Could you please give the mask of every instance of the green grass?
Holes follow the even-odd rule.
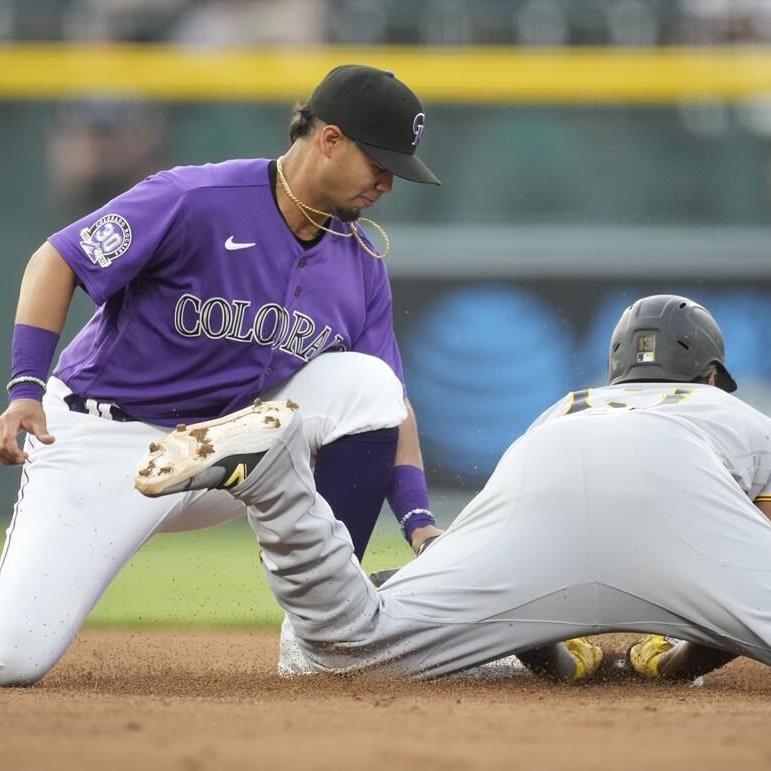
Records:
[[[218,527],[194,532],[157,535],[139,551],[113,582],[88,619],[90,627],[192,626],[209,627],[249,627],[278,625],[282,613],[267,585],[258,561],[258,548],[253,533],[244,519]],[[364,568],[369,572],[406,563],[412,555],[393,523],[389,522],[377,529],[364,561]]]

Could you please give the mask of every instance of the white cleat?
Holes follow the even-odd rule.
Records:
[[[253,405],[221,418],[189,425],[180,425],[160,441],[151,443],[135,475],[135,488],[144,495],[151,497],[197,489],[229,489],[243,482],[266,452],[289,424],[298,405],[290,401],[262,402],[258,399]]]

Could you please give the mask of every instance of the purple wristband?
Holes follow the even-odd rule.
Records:
[[[45,389],[38,381],[45,383],[55,350],[59,340],[59,335],[49,330],[25,324],[15,324],[13,330],[10,384],[17,378],[32,378],[36,380],[24,380],[8,387],[9,401],[22,398],[41,400]]]
[[[410,543],[412,534],[417,528],[431,525],[435,525],[435,520],[430,511],[421,509],[413,510],[406,515],[401,525],[406,540]]]
[[[417,467],[410,465],[400,465],[394,467],[387,496],[389,504],[404,533],[405,537],[409,543],[413,531],[419,527],[436,524],[429,508],[429,499],[424,471]]]

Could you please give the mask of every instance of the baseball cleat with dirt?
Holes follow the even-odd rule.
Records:
[[[564,644],[574,661],[576,666],[574,675],[571,679],[575,682],[582,682],[590,678],[597,671],[603,660],[603,652],[601,648],[586,637],[580,637],[567,640]]]
[[[648,634],[627,649],[626,659],[627,669],[631,669],[641,676],[648,679],[656,679],[661,677],[660,666],[662,657],[673,648],[675,644],[671,639],[665,636],[656,634]]]
[[[229,489],[244,481],[265,453],[288,425],[298,405],[288,400],[280,402],[261,402],[257,400],[253,405],[224,417],[187,426],[182,424],[161,440],[151,443],[136,472],[134,487],[145,496],[152,497],[198,489]]]

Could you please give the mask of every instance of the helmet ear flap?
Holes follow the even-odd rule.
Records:
[[[715,379],[715,385],[728,393],[733,393],[737,388],[737,384],[728,371],[721,363],[716,362],[717,373]]]

